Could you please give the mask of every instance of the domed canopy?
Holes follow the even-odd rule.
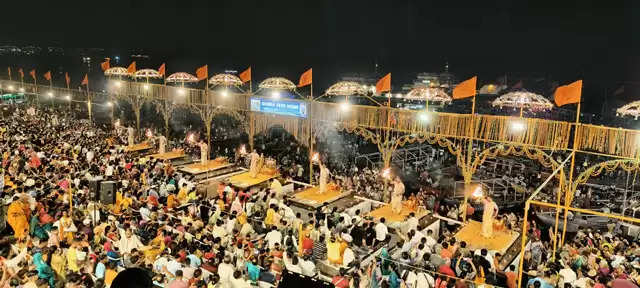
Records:
[[[504,107],[509,107],[525,109],[532,110],[547,110],[552,109],[553,105],[549,100],[542,96],[537,94],[525,91],[513,91],[515,92],[510,92],[503,95],[494,100],[491,104],[495,107],[497,106],[501,108]]]
[[[436,102],[451,103],[452,99],[444,90],[440,88],[430,87],[416,87],[406,94],[405,98],[413,100],[426,100]]]
[[[268,89],[275,89],[292,90],[296,88],[296,85],[288,79],[281,77],[271,77],[273,78],[268,78],[263,81],[259,84],[259,88]]]
[[[340,96],[363,95],[367,94],[367,90],[364,85],[355,82],[349,81],[341,81],[329,87],[326,91],[326,95]]]
[[[136,71],[133,76],[136,78],[162,78],[163,76],[157,71],[153,69],[143,69]]]
[[[209,84],[215,86],[221,85],[222,86],[239,86],[243,84],[241,80],[237,76],[230,74],[216,74],[209,79]]]
[[[180,83],[197,82],[198,80],[195,76],[185,72],[178,72],[170,75],[165,79],[165,82],[170,83]]]
[[[633,116],[637,120],[640,115],[640,101],[635,101],[621,107],[617,109],[617,115],[622,117],[625,116]]]
[[[122,67],[112,67],[104,71],[104,75],[107,76],[129,76],[130,74],[126,68]]]

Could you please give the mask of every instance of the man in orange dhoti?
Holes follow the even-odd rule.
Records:
[[[25,208],[29,204],[25,204],[23,200],[16,196],[15,195],[12,202],[9,206],[7,213],[7,221],[14,231],[14,236],[20,240],[24,240],[28,233],[29,223],[27,219],[27,214],[25,214]]]

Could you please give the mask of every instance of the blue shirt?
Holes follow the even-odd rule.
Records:
[[[194,268],[197,268],[201,266],[201,262],[200,258],[193,254],[189,254],[187,257],[190,261],[190,266]]]
[[[105,271],[106,269],[105,265],[101,262],[99,262],[96,266],[95,270],[95,274],[96,278],[101,279],[103,279],[105,275]]]
[[[252,281],[256,281],[259,279],[260,273],[260,268],[252,263],[250,262],[246,262],[247,272],[248,270],[249,279]]]

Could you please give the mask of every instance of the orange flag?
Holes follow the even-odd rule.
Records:
[[[160,75],[165,76],[165,63],[161,63],[163,64],[159,67],[158,71]]]
[[[88,76],[86,73],[81,83],[81,85],[88,85]]]
[[[51,79],[51,73],[52,72],[48,71],[43,75],[46,80],[50,81]]]
[[[380,79],[378,81],[376,85],[376,92],[379,94],[383,92],[387,92],[391,90],[391,73],[389,73]]]
[[[306,86],[312,84],[312,67],[302,74],[300,78],[298,87],[301,87]]]
[[[108,58],[107,57],[105,61],[101,63],[101,67],[103,71],[105,71],[109,69],[110,67],[110,59]]]
[[[196,76],[199,81],[208,78],[208,65],[204,65],[196,70]]]
[[[568,85],[560,86],[555,90],[554,97],[555,102],[558,107],[568,104],[577,103],[581,102],[582,80],[578,80]]]
[[[70,84],[70,78],[67,72],[65,72],[65,78],[67,86],[68,88]]]
[[[136,72],[136,62],[134,61],[128,66],[127,71],[128,73],[132,74]]]
[[[35,69],[32,70],[28,73],[31,75],[34,80],[36,80],[36,73]]]
[[[21,79],[24,78],[24,73],[22,68],[18,68],[20,69],[18,71],[21,77]]]
[[[470,97],[474,97],[476,94],[476,85],[477,77],[475,76],[458,84],[453,90],[453,99],[461,99]]]
[[[239,74],[239,77],[243,83],[247,82],[251,80],[251,67],[248,67],[247,69]]]

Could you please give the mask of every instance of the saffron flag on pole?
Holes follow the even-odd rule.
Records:
[[[22,68],[18,68],[20,69],[18,71],[21,77],[22,80],[24,77],[24,73]]]
[[[311,84],[312,82],[312,68],[309,69],[301,75],[299,82],[298,87],[303,87]]]
[[[247,82],[251,80],[251,67],[248,67],[247,69],[239,74],[239,77],[243,83]]]
[[[86,73],[81,83],[81,85],[88,85],[88,76]]]
[[[379,95],[382,92],[387,92],[391,90],[391,73],[389,73],[383,77],[381,79],[380,78],[376,84],[376,91]]]
[[[165,63],[161,63],[163,64],[159,67],[158,71],[160,75],[165,76],[165,71],[166,73],[165,67]]]
[[[109,69],[110,67],[110,59],[108,58],[107,57],[105,61],[101,63],[101,67],[103,71],[105,71]]]
[[[562,106],[567,104],[578,103],[580,102],[581,98],[582,84],[582,80],[578,80],[570,84],[562,86],[559,86],[556,90],[554,94],[554,99],[557,106]]]
[[[32,70],[28,73],[31,75],[34,80],[36,80],[36,73],[35,69]]]
[[[453,93],[453,99],[461,99],[470,97],[474,97],[476,94],[476,85],[477,77],[475,76],[471,78],[460,83],[454,88]]]
[[[50,81],[51,79],[51,73],[52,72],[48,71],[43,75],[46,80]]]
[[[132,74],[136,72],[136,62],[134,61],[128,66],[127,71],[128,73]]]
[[[199,81],[202,80],[207,79],[208,77],[208,65],[204,65],[196,70],[196,76]]]

